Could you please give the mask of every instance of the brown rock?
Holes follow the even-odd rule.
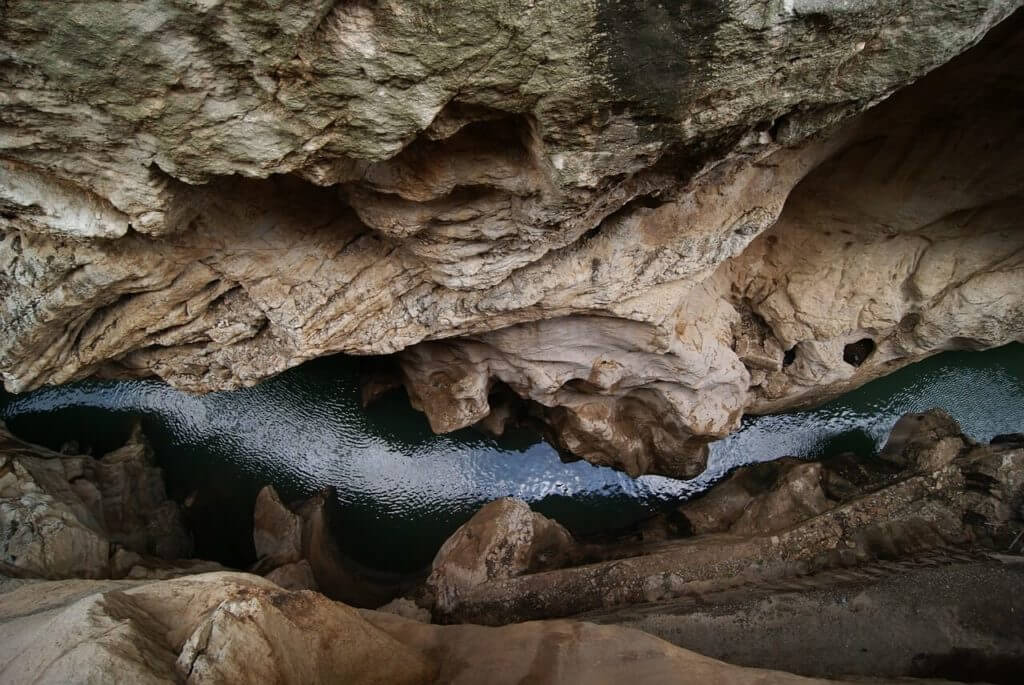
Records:
[[[680,507],[697,536],[605,548],[597,562],[530,573],[487,575],[485,566],[472,566],[473,548],[462,542],[462,561],[448,586],[438,583],[435,616],[451,621],[497,624],[647,603],[670,602],[692,596],[774,584],[814,574],[880,562],[898,562],[929,554],[949,555],[954,548],[1006,550],[1024,527],[1024,448],[1014,445],[973,445],[941,411],[903,421],[885,458],[876,460],[885,469],[873,479],[863,481],[845,457],[836,463],[810,464],[795,461],[743,468],[700,500]],[[482,537],[478,562],[487,553],[489,538]],[[893,463],[910,465],[893,472]],[[844,481],[845,487],[836,487],[832,479]],[[843,493],[834,500],[828,493]]]
[[[431,681],[436,667],[419,650],[402,644],[365,621],[356,611],[313,592],[289,592],[253,575],[230,573],[214,573],[155,583],[82,586],[80,582],[26,586],[0,596],[0,679],[9,684],[108,682],[111,678],[138,683],[184,682],[189,683],[261,682],[297,683],[421,683]]]
[[[265,682],[307,684],[493,683],[499,685],[522,683],[707,683],[765,685],[809,685],[831,681],[803,678],[776,671],[737,667],[684,650],[645,633],[629,629],[568,621],[534,622],[500,628],[429,625],[381,612],[357,611],[312,592],[288,592],[252,575],[217,573],[152,583],[63,581],[23,586],[0,595],[0,679],[10,684],[107,682],[112,677],[136,683],[216,683]]]
[[[172,571],[168,561],[189,557],[192,543],[178,506],[166,498],[161,471],[152,464],[152,453],[137,425],[126,445],[98,459],[82,455],[67,455],[19,441],[0,424],[0,560],[8,574],[47,578],[106,577],[150,564]],[[111,557],[121,548],[135,555],[136,560],[128,566]]]
[[[257,495],[254,512],[253,540],[258,560],[269,566],[280,566],[298,561],[302,553],[302,520],[283,504],[273,486],[267,485]]]
[[[479,586],[497,579],[503,579],[565,565],[573,556],[575,544],[570,534],[560,524],[532,511],[526,502],[513,498],[503,498],[488,503],[444,543],[435,557],[427,585],[434,595],[437,608],[444,614],[459,605],[461,597]]]
[[[815,403],[943,349],[994,347],[1024,337],[1024,277],[1020,268],[1021,150],[1021,22],[1011,16],[1021,0],[735,3],[715,3],[696,12],[669,5],[640,12],[621,2],[454,0],[444,3],[313,3],[204,2],[194,11],[170,0],[152,0],[140,14],[105,5],[81,14],[77,3],[6,0],[3,19],[2,113],[6,134],[0,141],[0,370],[5,388],[17,392],[94,375],[160,376],[177,387],[200,392],[248,386],[317,355],[402,353],[406,386],[439,431],[480,422],[489,412],[488,393],[499,381],[533,404],[563,451],[629,472],[691,477],[704,468],[707,442],[737,429],[742,415]]]
[[[314,573],[308,561],[304,559],[299,561],[286,564],[275,568],[264,575],[266,579],[287,590],[319,590]]]

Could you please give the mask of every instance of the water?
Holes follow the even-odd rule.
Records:
[[[87,381],[16,396],[0,395],[0,416],[19,437],[55,448],[71,439],[98,455],[123,443],[133,418],[141,419],[165,473],[171,495],[180,500],[193,493],[197,555],[241,566],[253,559],[249,530],[254,495],[263,484],[272,482],[286,499],[307,496],[329,484],[336,488],[343,522],[338,533],[341,545],[356,561],[381,570],[410,571],[427,564],[443,540],[485,502],[508,494],[520,497],[580,535],[624,527],[701,490],[738,465],[790,455],[814,457],[850,450],[864,452],[880,447],[893,423],[904,413],[940,406],[955,416],[969,434],[984,441],[999,433],[1024,431],[1024,344],[983,352],[946,353],[894,373],[815,410],[748,418],[739,432],[713,445],[707,472],[688,482],[648,475],[634,480],[620,473],[581,462],[563,464],[549,444],[522,432],[496,440],[470,430],[435,437],[423,416],[410,408],[403,393],[391,393],[364,411],[359,405],[358,378],[360,360],[341,356],[314,360],[249,389],[198,396],[175,391],[157,380]]]

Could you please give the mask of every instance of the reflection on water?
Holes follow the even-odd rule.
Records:
[[[345,523],[339,533],[341,544],[356,560],[381,569],[411,570],[428,562],[444,538],[486,501],[511,494],[523,498],[580,534],[628,525],[665,505],[702,489],[736,465],[788,455],[813,456],[878,446],[901,413],[939,406],[946,408],[978,439],[1024,429],[1024,346],[1013,345],[982,353],[948,353],[907,368],[815,410],[747,419],[742,430],[713,446],[708,472],[690,482],[647,476],[634,480],[614,471],[580,462],[564,465],[550,446],[523,433],[495,440],[469,430],[435,437],[423,416],[410,408],[402,393],[393,393],[366,410],[360,409],[357,382],[359,359],[338,357],[314,360],[251,389],[197,396],[176,391],[157,381],[90,381],[0,398],[0,416],[21,437],[54,447],[72,438],[98,455],[122,442],[133,417],[141,418],[167,476],[169,490],[179,499],[197,490],[197,555],[242,563],[253,554],[247,532],[256,490],[272,481],[287,499],[307,495],[329,484],[336,488]]]

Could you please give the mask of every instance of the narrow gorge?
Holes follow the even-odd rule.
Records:
[[[653,2],[645,0],[306,0],[290,3],[255,0],[7,0],[0,12],[0,682],[806,682],[856,678],[1016,683],[1024,656],[1024,229],[1024,11],[1016,0]]]

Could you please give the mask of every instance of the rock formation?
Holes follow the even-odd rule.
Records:
[[[0,7],[0,117],[0,375],[11,392],[99,375],[156,375],[181,388],[204,391],[250,384],[317,355],[402,353],[406,386],[439,431],[485,419],[497,383],[529,401],[560,446],[576,456],[629,471],[691,476],[703,468],[703,444],[734,429],[742,414],[814,402],[941,349],[998,345],[1022,337],[1020,235],[1013,224],[1020,199],[1020,20],[1010,18],[987,42],[866,113],[862,112],[968,49],[1019,6],[1017,0],[836,4],[807,1],[701,5],[612,1],[308,2],[299,7],[240,0],[194,3],[166,0],[115,6],[9,0]]]
[[[570,533],[558,523],[530,510],[529,504],[514,498],[504,498],[488,503],[446,541],[436,555],[431,574],[426,583],[440,612],[444,613],[454,610],[460,602],[462,594],[470,592],[477,586],[491,581],[564,566],[576,558],[574,542]]]
[[[531,570],[505,556],[505,569],[490,568],[470,580],[459,574],[447,582],[459,584],[459,592],[434,597],[436,619],[493,624],[569,615],[647,603],[665,603],[696,595],[703,596],[749,586],[764,586],[815,573],[912,560],[926,554],[962,558],[964,550],[1007,550],[1024,530],[1024,443],[977,444],[963,435],[955,421],[939,410],[923,414],[908,414],[899,421],[876,469],[849,455],[816,465],[791,461],[742,469],[700,499],[681,506],[674,516],[679,535],[666,539],[659,521],[650,542],[581,550],[589,562],[546,570]],[[505,530],[487,523],[493,515],[465,525],[476,532],[476,549],[485,550],[500,544]],[[443,588],[448,568],[459,569],[459,562],[446,559],[459,545],[445,546],[438,554],[430,584]]]
[[[258,494],[255,505],[253,535],[255,549],[258,559],[252,570],[284,588],[317,590],[329,597],[357,607],[377,607],[404,591],[410,583],[397,576],[371,572],[343,555],[336,538],[344,524],[335,520],[331,506],[335,493],[329,488],[289,507],[284,504],[272,486],[265,486]]]
[[[127,444],[99,458],[83,455],[66,455],[18,441],[0,423],[0,571],[16,577],[65,578],[156,577],[214,569],[217,564],[187,561],[192,549],[192,540],[185,528],[179,506],[167,498],[160,470],[152,464],[152,453],[137,424]]]
[[[592,610],[580,620],[530,621],[497,627],[433,624],[410,599],[395,600],[377,611],[358,611],[313,590],[291,591],[256,575],[226,572],[206,573],[153,582],[146,566],[126,580],[44,580],[0,576],[0,681],[7,683],[78,683],[117,678],[134,682],[432,683],[617,682],[826,683],[816,676],[889,678],[957,676],[1012,684],[1024,659],[1019,586],[1024,573],[1019,556],[979,555],[980,550],[1013,548],[1024,529],[1024,439],[1007,435],[985,446],[964,437],[955,421],[939,410],[900,419],[884,452],[874,458],[837,457],[817,465],[791,460],[739,470],[700,499],[684,504],[665,521],[652,521],[649,541],[608,545],[579,544],[560,526],[511,498],[490,502],[443,545],[417,602],[431,603],[436,618],[497,623]],[[87,467],[78,463],[92,457],[69,457],[4,439],[6,465],[0,478],[5,498],[17,483],[25,506],[28,492],[76,525],[34,527],[39,550],[58,550],[79,539],[90,543],[39,557],[38,566],[14,576],[66,576],[69,559],[92,560],[95,535],[85,535],[85,502],[38,493],[40,483],[53,490],[89,488],[83,477],[65,481],[72,466],[85,473],[137,463],[126,456],[146,454],[138,432],[127,446]],[[298,566],[316,572],[318,561],[310,547],[325,542],[310,533],[327,514],[324,494],[289,509],[269,487],[258,497],[254,541],[263,566],[275,566],[281,581],[291,582]],[[135,529],[121,527],[119,536],[157,546],[177,540],[174,530],[141,538]],[[747,668],[717,661],[675,645],[688,645],[747,664]],[[824,642],[829,648],[811,658],[802,646]],[[836,601],[849,588],[852,606],[836,608]],[[139,520],[123,506],[112,520]],[[768,664],[815,678],[759,668]],[[112,574],[98,559],[95,574]],[[102,488],[104,504],[118,499]],[[187,572],[180,563],[164,574]],[[921,600],[939,596],[943,605]],[[675,538],[665,532],[675,522]]]
[[[85,581],[57,581],[20,587],[0,595],[0,679],[7,683],[83,683],[109,680],[113,676],[136,683],[227,683],[266,682],[309,685],[336,683],[395,684],[450,683],[454,684],[579,683],[728,683],[732,685],[811,685],[833,681],[804,678],[776,671],[737,667],[693,653],[636,630],[567,621],[534,622],[500,628],[430,625],[372,611],[359,612],[311,591],[289,592],[253,575],[216,573],[143,584]]]

